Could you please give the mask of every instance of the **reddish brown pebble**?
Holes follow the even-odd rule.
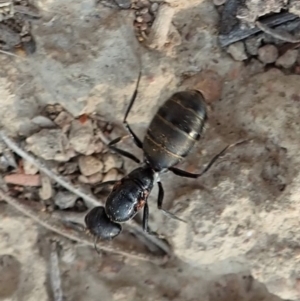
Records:
[[[222,91],[223,84],[223,80],[215,71],[209,70],[205,70],[189,78],[185,81],[183,85],[188,88],[190,89],[194,89],[198,90],[203,94],[205,98],[208,103],[213,102],[219,99],[220,99]]]
[[[41,184],[40,176],[39,174],[35,175],[17,174],[12,174],[10,175],[6,175],[4,178],[5,182],[9,184],[11,184],[23,186],[40,186]]]
[[[278,52],[277,48],[273,45],[266,45],[264,46],[259,48],[258,51],[258,56],[259,60],[263,63],[268,64],[275,62],[278,56]]]
[[[296,66],[294,72],[296,73],[294,74],[300,75],[300,66]]]

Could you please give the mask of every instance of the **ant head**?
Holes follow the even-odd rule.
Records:
[[[119,235],[122,230],[122,228],[120,224],[111,221],[108,217],[105,212],[105,208],[101,206],[93,208],[90,212],[89,210],[88,214],[85,217],[85,223],[87,228],[90,232],[93,235],[98,238],[105,240],[109,240],[114,238],[118,235]]]

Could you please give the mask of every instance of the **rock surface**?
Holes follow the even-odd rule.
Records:
[[[188,220],[189,224],[178,223],[172,236],[177,255],[194,266],[218,267],[220,273],[251,270],[254,277],[266,284],[271,291],[291,300],[298,300],[300,294],[297,288],[298,250],[300,237],[298,216],[299,212],[298,199],[300,180],[298,169],[299,161],[297,137],[300,133],[300,129],[297,125],[300,108],[298,100],[300,93],[300,87],[296,84],[299,79],[296,75],[286,76],[274,69],[266,73],[257,75],[230,100],[230,105],[235,107],[234,111],[228,112],[224,117],[225,103],[219,107],[217,114],[219,118],[219,133],[223,135],[232,128],[238,128],[248,134],[242,138],[252,138],[253,140],[249,145],[239,146],[231,150],[229,154],[201,180],[207,189],[197,189],[178,198],[175,203],[175,208],[181,212],[180,217]],[[207,146],[208,150],[214,150],[214,146]],[[168,231],[172,231],[171,225],[176,225],[172,222]],[[237,112],[244,112],[240,116]]]

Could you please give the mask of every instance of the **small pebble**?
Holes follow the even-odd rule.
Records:
[[[115,0],[116,3],[120,8],[125,9],[129,9],[131,6],[131,0]]]
[[[74,118],[68,113],[64,111],[62,111],[62,113],[61,111],[57,117],[56,117],[54,121],[58,126],[62,128],[66,126],[67,125],[68,125],[72,122]]]
[[[64,162],[69,161],[70,158],[74,156],[74,152],[70,148],[69,142],[65,134],[59,129],[42,129],[42,130],[34,134],[26,139],[27,145],[27,150],[32,151],[35,155],[47,160],[53,160],[60,161]]]
[[[219,6],[225,4],[226,0],[213,0],[213,2],[215,6]]]
[[[78,180],[78,181],[82,183],[87,184],[89,183],[89,181],[88,177],[87,177],[83,175],[79,175]]]
[[[276,62],[276,66],[282,67],[288,69],[286,68],[291,68],[296,62],[298,56],[298,52],[295,48],[294,50],[290,50],[286,51],[283,55],[278,58]]]
[[[63,111],[63,107],[59,104],[55,104],[54,107],[56,112],[59,113]]]
[[[137,291],[136,287],[126,286],[128,287],[121,287],[117,289],[113,295],[113,300],[115,301],[119,301],[134,300],[136,295],[136,291]]]
[[[5,157],[3,156],[1,156],[0,159],[0,169],[2,172],[6,172],[8,170],[9,166],[9,165]]]
[[[136,20],[138,23],[142,23],[143,21],[143,17],[142,16],[138,16],[136,19]]]
[[[264,67],[263,63],[256,59],[252,58],[248,66],[249,73],[250,75],[254,75],[260,73],[262,73],[264,71]]]
[[[238,42],[233,44],[232,44],[228,47],[227,52],[232,56],[234,60],[238,61],[242,61],[247,59],[247,55],[245,49],[244,43],[242,42]]]
[[[103,182],[110,181],[114,181],[118,179],[118,173],[117,169],[112,169],[108,171],[103,178],[102,182],[103,180]]]
[[[39,190],[39,195],[42,200],[47,200],[51,198],[53,194],[53,191],[50,178],[47,175],[41,174],[41,184],[42,186]]]
[[[74,207],[76,201],[78,197],[78,196],[70,192],[66,191],[59,191],[56,195],[54,199],[56,205],[61,209],[65,209],[69,208]]]
[[[262,41],[262,36],[257,37],[256,35],[255,37],[253,37],[246,39],[245,44],[247,52],[251,55],[253,55],[253,56],[258,54],[258,49],[261,45]]]
[[[25,160],[23,160],[23,166],[25,174],[29,174],[33,175],[38,173],[38,168],[36,166],[29,162]]]
[[[62,171],[64,175],[68,175],[72,174],[76,171],[78,166],[77,162],[66,162],[68,163],[64,164]]]
[[[147,22],[152,22],[153,18],[153,16],[151,14],[147,13],[143,15],[142,16],[142,22],[149,23]]]
[[[103,176],[102,172],[97,172],[99,173],[96,173],[92,175],[87,177],[88,181],[88,183],[93,184],[100,183],[102,181],[103,177]]]
[[[140,27],[141,30],[143,31],[147,30],[148,26],[147,23],[142,23]]]
[[[90,155],[94,152],[93,141],[94,136],[93,133],[93,128],[92,123],[89,119],[85,123],[81,123],[79,120],[73,120],[71,124],[70,132],[69,135],[69,139],[70,143],[77,152],[86,155]]]
[[[55,123],[50,119],[44,116],[37,116],[30,120],[35,124],[42,128],[53,128],[55,127]]]
[[[139,8],[150,7],[150,2],[147,0],[139,0],[136,4],[137,7]]]
[[[146,7],[144,8],[139,11],[141,15],[147,14],[149,11],[150,10]]]
[[[115,154],[108,153],[103,155],[102,160],[104,163],[104,167],[103,172],[105,173],[114,168],[121,168],[123,164],[123,159],[119,156]]]
[[[94,153],[101,153],[103,150],[103,143],[100,141],[96,141],[94,145]]]
[[[274,63],[276,60],[278,56],[278,51],[276,47],[274,45],[268,44],[258,49],[258,57],[261,62],[265,64],[267,64]]]
[[[96,158],[92,156],[80,156],[78,162],[79,168],[82,174],[86,176],[89,176],[94,174],[98,172],[102,172],[103,168],[103,163],[99,160]]]
[[[155,3],[152,3],[151,8],[151,12],[155,13],[158,9],[159,5],[157,2],[153,2]]]
[[[54,105],[47,105],[45,109],[46,112],[51,115],[56,113],[56,110]]]

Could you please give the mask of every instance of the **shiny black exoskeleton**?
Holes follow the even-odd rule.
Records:
[[[171,170],[175,174],[184,177],[197,178],[204,174],[225,151],[230,146],[228,146],[215,156],[201,173],[197,174],[193,174],[174,167],[178,163],[187,156],[195,144],[199,140],[207,118],[207,113],[205,101],[201,92],[194,90],[189,90],[175,93],[161,106],[149,125],[145,138],[142,143],[132,130],[126,120],[132,106],[136,97],[141,74],[138,79],[136,88],[127,110],[123,121],[133,140],[137,146],[143,150],[144,154],[144,158],[142,166],[134,170],[119,181],[110,181],[99,184],[102,185],[114,184],[113,188],[106,201],[105,208],[100,206],[93,209],[86,215],[85,222],[88,230],[97,237],[101,239],[111,239],[117,236],[122,230],[120,223],[125,222],[133,218],[139,210],[144,209],[143,220],[143,229],[149,233],[153,233],[148,228],[149,209],[147,201],[155,181],[158,183],[159,191],[157,205],[159,209],[169,216],[176,219],[181,220],[181,219],[162,208],[164,193],[163,187],[158,174]],[[124,138],[120,137],[110,142],[109,147],[116,152],[139,163],[141,161],[133,155],[123,150],[117,148],[113,146]]]

